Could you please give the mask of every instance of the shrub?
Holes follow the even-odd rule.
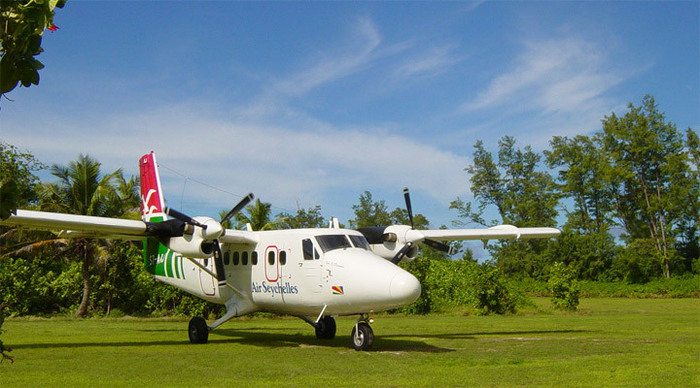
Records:
[[[474,280],[475,301],[475,306],[482,314],[486,315],[492,313],[500,314],[515,313],[516,300],[513,293],[508,286],[505,280],[496,266],[490,263],[484,263],[479,268]]]
[[[13,358],[9,356],[10,349],[4,346],[4,345],[1,339],[0,342],[0,363],[8,359],[11,363]],[[0,302],[0,334],[2,334],[2,324],[3,326],[5,316],[4,315],[4,308],[2,304]]]
[[[616,272],[619,278],[629,283],[641,284],[649,281],[662,275],[661,259],[651,239],[635,239],[628,244],[617,256],[613,264],[613,271]]]
[[[573,311],[577,309],[579,302],[580,289],[576,280],[574,272],[571,268],[558,261],[551,268],[548,283],[549,290],[552,294],[552,302],[556,308]]]

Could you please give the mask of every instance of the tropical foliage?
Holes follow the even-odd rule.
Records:
[[[0,96],[12,90],[19,84],[25,87],[38,84],[40,80],[39,71],[45,66],[36,58],[43,50],[41,46],[43,33],[46,28],[54,32],[58,27],[53,23],[55,8],[62,8],[67,0],[2,0],[0,6]]]
[[[456,212],[458,226],[513,224],[517,226],[558,226],[564,232],[554,240],[491,242],[488,248],[492,260],[478,264],[467,249],[459,260],[423,246],[417,259],[399,264],[419,278],[424,289],[418,302],[401,310],[417,314],[463,307],[481,313],[511,313],[522,301],[516,289],[552,297],[555,305],[574,310],[581,295],[647,295],[691,296],[700,294],[698,246],[700,140],[691,128],[683,133],[665,118],[652,97],[646,96],[639,107],[631,103],[624,114],[605,117],[600,132],[572,137],[554,137],[541,155],[528,146],[519,146],[513,137],[501,138],[494,153],[482,141],[476,141],[472,163],[466,168],[474,202],[457,199],[450,205]],[[41,315],[48,314],[109,315],[218,314],[221,309],[156,281],[143,270],[139,244],[76,238],[68,240],[49,233],[1,227],[0,232],[0,303],[8,315]],[[18,207],[111,217],[138,218],[137,179],[125,177],[121,170],[104,173],[98,161],[84,154],[66,165],[50,166],[53,182],[41,182],[34,174],[44,166],[30,154],[0,141],[0,215],[5,217]],[[236,216],[229,227],[245,228],[248,223],[255,230],[327,226],[320,206],[272,215],[272,204],[257,200]],[[355,217],[347,222],[352,228],[410,223],[406,209],[391,207],[365,190],[352,207]],[[424,215],[414,215],[415,228],[427,228],[431,224]]]

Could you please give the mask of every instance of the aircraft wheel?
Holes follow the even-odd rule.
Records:
[[[203,344],[208,342],[209,329],[204,318],[200,317],[193,317],[189,322],[189,326],[188,330],[190,342],[194,344]]]
[[[331,316],[325,316],[316,324],[315,331],[317,339],[334,339],[336,332],[336,323],[335,319]]]
[[[372,345],[373,341],[373,331],[369,324],[365,322],[358,322],[355,326],[352,331],[351,338],[351,342],[352,346],[356,351],[365,350],[369,349]]]

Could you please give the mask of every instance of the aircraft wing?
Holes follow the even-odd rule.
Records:
[[[17,210],[17,214],[11,215],[8,219],[0,221],[0,225],[11,226],[19,226],[42,230],[61,231],[61,235],[69,237],[91,237],[139,240],[147,236],[146,232],[147,226],[143,221],[113,218],[89,216],[26,210]]]
[[[561,233],[557,228],[543,227],[539,227],[521,228],[510,225],[501,225],[485,229],[452,229],[418,230],[414,231],[421,234],[423,238],[441,241],[466,240],[514,239],[543,238],[555,237]]]
[[[236,244],[257,244],[258,240],[253,232],[231,229],[225,229],[224,233],[219,237],[219,241],[223,243]]]

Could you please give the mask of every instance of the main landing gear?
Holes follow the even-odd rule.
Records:
[[[193,317],[189,322],[188,331],[190,342],[194,344],[204,344],[208,342],[209,327],[203,317]]]
[[[336,324],[335,319],[331,316],[323,316],[314,326],[317,339],[334,339],[336,334]]]
[[[355,325],[353,327],[351,334],[351,344],[352,348],[358,351],[363,350],[367,350],[372,346],[374,337],[373,331],[370,325],[372,321],[367,314],[362,314]],[[321,340],[334,339],[336,334],[336,320],[331,316],[324,316],[316,322],[312,319],[304,316],[299,317],[315,328],[316,338]]]

